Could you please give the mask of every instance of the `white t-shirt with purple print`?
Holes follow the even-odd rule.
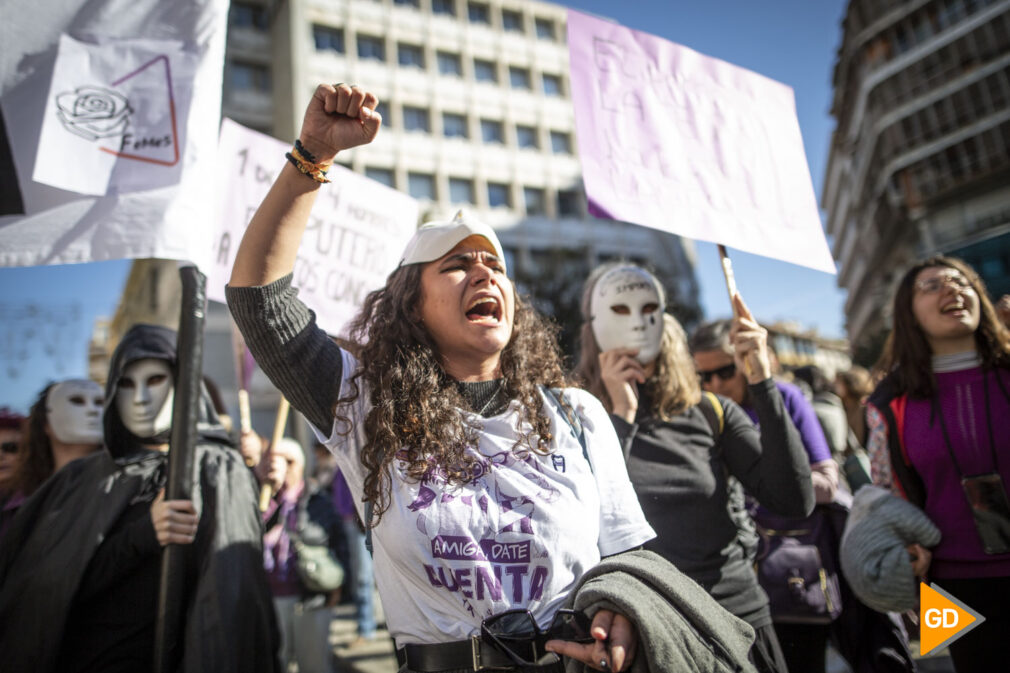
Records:
[[[398,645],[462,640],[478,632],[482,618],[512,608],[529,608],[541,626],[546,626],[582,574],[606,556],[636,547],[656,536],[644,517],[627,474],[620,445],[606,410],[596,398],[581,389],[567,389],[563,392],[582,420],[592,470],[583,454],[582,446],[553,403],[544,399],[557,445],[550,455],[531,452],[522,460],[514,455],[518,403],[514,401],[504,413],[487,419],[461,411],[479,427],[479,447],[468,449],[478,454],[483,471],[472,483],[452,488],[436,474],[419,482],[406,481],[394,465],[392,504],[373,533],[375,575],[389,630]],[[364,421],[370,405],[364,388],[355,401],[338,409],[338,414],[351,418],[355,429],[342,436],[336,423],[328,436],[315,429],[321,440],[335,456],[362,515],[364,471],[357,454],[364,443]],[[347,381],[359,362],[344,350],[342,396],[347,394]]]

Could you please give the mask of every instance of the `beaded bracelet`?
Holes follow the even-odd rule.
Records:
[[[296,139],[294,148],[285,155],[286,159],[302,173],[307,176],[320,183],[327,183],[332,182],[325,176],[332,163],[320,163],[316,162],[315,157],[304,148],[300,142]]]

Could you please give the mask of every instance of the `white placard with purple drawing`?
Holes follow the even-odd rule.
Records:
[[[836,270],[824,235],[801,138],[792,89],[760,75],[649,34],[570,10],[568,15],[571,85],[583,177],[591,212],[599,216],[631,222],[832,273]]]
[[[328,173],[332,183],[322,185],[299,250],[294,272],[294,284],[299,288],[299,297],[316,312],[318,324],[331,335],[341,335],[346,324],[356,314],[368,292],[382,286],[399,261],[404,247],[417,228],[418,203],[410,196],[335,164]],[[208,298],[224,302],[224,291],[243,232],[285,162],[284,156],[291,146],[226,119],[222,122],[219,145],[219,161],[223,176],[228,176],[219,189],[219,219],[221,228],[216,235],[212,263],[205,271],[208,277]]]
[[[193,80],[199,61],[197,55],[185,51],[180,41],[120,40],[89,44],[61,34],[58,53],[47,99],[33,177],[34,181],[82,194],[99,195],[137,191],[176,184],[182,174],[187,122]],[[63,170],[53,170],[55,157]]]

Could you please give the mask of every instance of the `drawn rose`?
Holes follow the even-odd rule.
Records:
[[[64,92],[56,96],[57,112],[60,119],[66,129],[88,140],[122,135],[129,123],[129,116],[132,111],[126,98],[114,91],[97,87],[86,86],[77,88],[74,92]]]

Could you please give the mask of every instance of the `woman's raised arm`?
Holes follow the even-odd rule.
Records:
[[[230,284],[234,287],[263,286],[292,272],[298,248],[321,183],[289,162],[284,167],[246,229],[234,263]],[[381,125],[381,116],[374,111],[379,101],[374,94],[346,84],[333,85],[321,84],[317,88],[306,110],[299,138],[303,165],[328,168],[339,151],[369,143],[375,138]]]

